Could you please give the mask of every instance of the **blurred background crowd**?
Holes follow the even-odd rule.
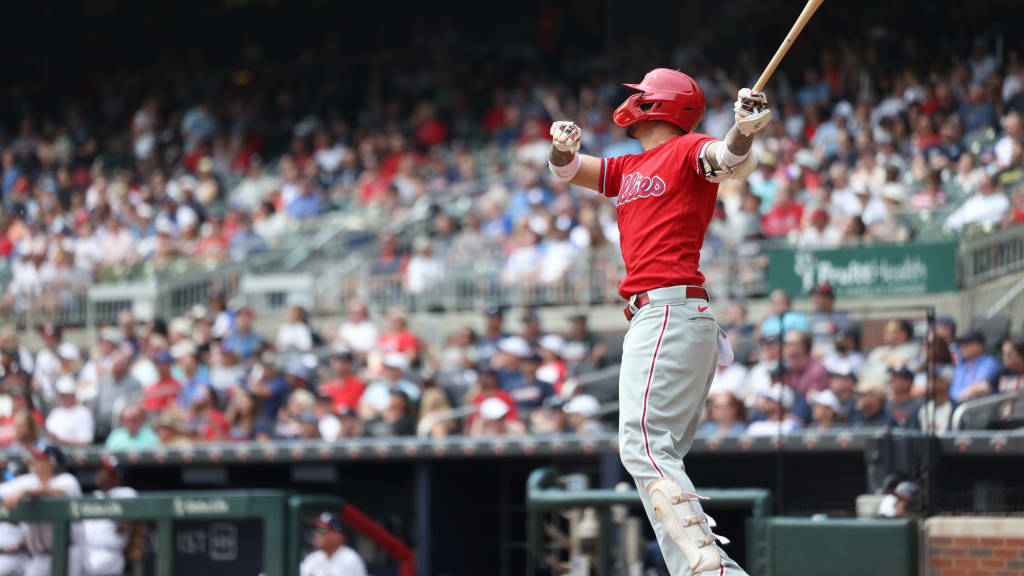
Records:
[[[363,246],[371,275],[390,279],[403,295],[426,294],[449,275],[488,264],[500,271],[495,282],[522,287],[551,286],[584,262],[603,271],[598,282],[613,287],[620,278],[614,207],[607,199],[550,179],[545,168],[551,120],[572,117],[584,127],[583,150],[606,157],[641,151],[609,120],[625,93],[621,86],[655,65],[676,66],[697,78],[709,101],[700,130],[721,138],[731,125],[734,94],[763,64],[746,30],[701,34],[665,49],[640,42],[613,58],[587,56],[557,45],[566,15],[553,7],[502,30],[464,32],[451,15],[403,20],[404,43],[386,42],[396,32],[379,27],[340,37],[313,30],[298,43],[274,49],[255,39],[244,40],[216,55],[193,43],[159,45],[137,60],[162,64],[146,69],[95,37],[97,52],[111,57],[100,82],[72,84],[71,89],[41,94],[29,83],[5,94],[0,134],[0,256],[4,260],[1,311],[69,308],[88,287],[142,275],[179,274],[249,262],[337,215],[375,232]],[[323,324],[308,303],[293,303],[276,330],[254,330],[255,311],[217,292],[182,316],[140,322],[127,310],[83,347],[62,339],[62,325],[45,326],[43,349],[26,349],[14,323],[2,328],[3,442],[24,442],[43,431],[64,443],[126,447],[233,439],[322,438],[401,434],[516,434],[600,430],[602,404],[573,379],[616,363],[614,339],[593,334],[583,313],[566,326],[541,326],[536,311],[526,310],[521,334],[505,332],[501,307],[487,307],[486,318],[428,346],[392,301],[348,299],[342,324]],[[747,181],[726,183],[701,256],[715,294],[736,295],[718,264],[736,257],[751,258],[778,244],[814,249],[979,235],[1024,223],[1024,71],[1018,50],[991,36],[913,42],[896,28],[874,27],[865,35],[816,38],[813,54],[798,46],[767,91],[776,118],[756,144],[761,166]],[[721,371],[713,389],[707,432],[773,433],[807,427],[892,425],[943,431],[956,402],[1021,385],[1021,342],[984,341],[984,334],[958,334],[947,318],[932,330],[897,321],[885,327],[884,340],[863,347],[857,325],[831,309],[831,288],[818,289],[814,316],[789,311],[791,295],[772,293],[772,315],[748,320],[742,298],[728,305],[722,322],[746,349],[741,363]],[[431,417],[458,406],[480,406],[475,416],[450,421]],[[578,24],[582,39],[601,37],[599,18]],[[463,61],[446,58],[462,43],[478,48]],[[83,77],[103,59],[81,64]]]

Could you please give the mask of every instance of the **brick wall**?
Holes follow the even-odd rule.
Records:
[[[1024,576],[1024,518],[972,517],[932,517],[925,522],[925,554],[926,576]]]

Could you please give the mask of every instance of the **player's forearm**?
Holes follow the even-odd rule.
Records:
[[[551,145],[549,151],[549,161],[556,166],[567,166],[572,160],[576,152],[560,150],[553,145]]]
[[[754,138],[754,134],[744,135],[735,124],[727,134],[724,140],[727,149],[733,154],[739,156],[745,156],[750,150]]]

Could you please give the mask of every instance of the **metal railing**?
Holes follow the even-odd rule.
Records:
[[[953,414],[951,426],[953,430],[984,430],[1003,422],[1007,424],[1019,423],[1024,417],[1024,392],[1016,392],[997,394],[970,400],[957,407]]]
[[[963,243],[960,248],[959,253],[962,286],[968,288],[999,277],[1024,270],[1024,225],[1022,225],[989,234]]]

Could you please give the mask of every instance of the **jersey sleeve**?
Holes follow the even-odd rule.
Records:
[[[716,139],[708,135],[696,133],[689,133],[682,137],[678,146],[677,151],[680,156],[680,161],[681,171],[684,175],[695,174],[703,178],[704,172],[700,159],[701,153],[705,147]]]
[[[624,160],[629,155],[615,157],[601,158],[601,168],[599,176],[599,192],[607,197],[616,197],[619,193],[622,177]]]

